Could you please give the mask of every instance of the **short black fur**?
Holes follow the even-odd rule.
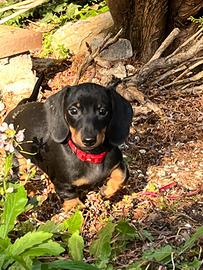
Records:
[[[112,88],[106,88],[96,84],[89,83],[85,83],[76,86],[66,87],[57,93],[49,97],[45,103],[35,102],[29,102],[25,104],[20,104],[7,115],[5,122],[14,124],[15,129],[20,130],[25,128],[25,139],[22,145],[24,151],[22,155],[28,158],[48,175],[54,184],[56,190],[63,199],[70,199],[79,196],[80,190],[87,190],[92,188],[96,185],[103,185],[114,169],[118,167],[126,174],[126,168],[124,165],[121,151],[119,150],[118,145],[124,142],[129,133],[129,129],[132,119],[132,109],[130,103],[121,96]],[[76,146],[86,152],[96,154],[104,151],[108,152],[104,160],[101,164],[93,164],[85,161],[81,161],[72,151],[67,144],[70,137]],[[87,183],[74,185],[78,179],[86,179]]]

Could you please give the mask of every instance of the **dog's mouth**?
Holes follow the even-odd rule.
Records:
[[[72,129],[71,132],[71,139],[75,145],[79,148],[84,151],[91,151],[98,147],[102,145],[105,139],[105,129],[104,129],[100,132],[98,132],[96,136],[86,136],[82,135],[80,131],[78,132],[74,129]]]
[[[80,149],[86,152],[90,151],[95,149],[101,145],[102,145],[103,141],[104,140],[100,141],[96,141],[93,145],[93,143],[90,145],[89,145],[88,146],[86,141],[86,144],[81,141],[81,140],[79,141],[75,140],[75,138],[71,136],[71,138],[74,144]],[[89,144],[89,142],[88,143]]]

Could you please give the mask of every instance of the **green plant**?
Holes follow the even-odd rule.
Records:
[[[57,243],[52,240],[53,234],[48,232],[40,231],[35,231],[29,232],[22,236],[18,238],[13,242],[9,234],[15,227],[16,220],[18,216],[26,210],[27,199],[27,195],[25,190],[23,186],[17,184],[13,186],[13,192],[6,194],[4,203],[3,212],[1,216],[0,235],[0,269],[16,269],[20,267],[22,269],[32,269],[33,259],[39,256],[57,256],[65,250]]]
[[[91,16],[95,16],[108,10],[108,8],[105,1],[79,1],[73,2],[69,0],[61,0],[57,1],[49,0],[44,3],[29,10],[23,13],[12,18],[5,23],[11,25],[25,26],[28,22],[33,21],[37,21],[48,24],[52,24],[54,28],[64,24],[66,22],[72,20],[84,19]],[[7,17],[13,14],[16,10],[11,9],[3,11],[0,15],[0,19]],[[17,1],[6,1],[6,3],[0,4],[0,7],[11,6]]]
[[[201,25],[202,27],[203,25],[203,17],[195,18],[191,16],[189,17],[189,21],[190,19],[193,23],[197,23]]]
[[[159,265],[163,265],[167,267],[167,269],[194,270],[200,270],[201,264],[202,266],[203,261],[202,259],[198,258],[198,253],[196,249],[196,243],[203,235],[203,225],[196,230],[196,231],[186,242],[179,247],[174,247],[170,245],[169,244],[156,249],[152,249],[145,251],[140,259],[134,264],[127,269],[130,270],[137,270],[148,269],[149,266],[155,264],[153,263],[158,263]],[[187,256],[183,257],[181,256],[192,249],[193,247],[194,251],[193,260],[188,261],[184,258]]]
[[[47,32],[49,33],[44,33],[43,44],[43,46],[40,55],[42,57],[47,57],[51,56],[57,59],[66,59],[69,55],[69,50],[62,44],[58,44],[55,50],[52,45],[52,32]]]

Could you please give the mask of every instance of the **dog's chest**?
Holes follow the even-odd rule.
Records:
[[[107,165],[105,160],[99,164],[97,164],[85,161],[81,161],[66,145],[62,145],[53,150],[48,153],[52,154],[47,157],[50,161],[49,167],[51,172],[53,168],[53,177],[56,182],[61,182],[72,185],[78,187],[88,185],[94,185],[103,182],[109,175],[111,171],[111,166]]]
[[[79,160],[75,155],[72,160],[70,169],[68,175],[69,173],[69,178],[72,185],[76,186],[91,185],[97,184],[105,180],[108,176],[110,172],[109,168],[105,167],[103,162],[99,164],[96,164],[84,161]]]

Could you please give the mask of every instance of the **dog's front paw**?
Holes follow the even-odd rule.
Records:
[[[71,210],[77,207],[82,208],[86,207],[85,206],[80,200],[78,197],[73,199],[67,200],[65,200],[63,204],[62,211],[66,213],[67,213]]]
[[[58,214],[55,215],[50,219],[56,223],[60,223],[62,222],[70,216],[71,210],[72,210],[77,207],[81,209],[85,207],[85,205],[78,199],[80,198],[73,198],[75,199],[66,200],[64,201],[63,206],[61,209],[61,212]]]
[[[101,195],[107,199],[111,198],[113,196],[115,192],[111,187],[107,186],[102,186],[100,190]]]
[[[126,178],[126,170],[118,167],[119,168],[114,169],[111,174],[106,183],[107,184],[103,186],[100,191],[102,195],[103,196],[108,199],[112,197],[123,185],[124,182]]]

